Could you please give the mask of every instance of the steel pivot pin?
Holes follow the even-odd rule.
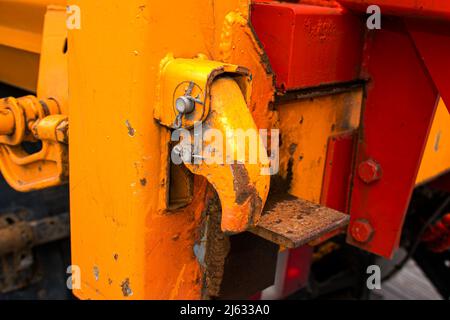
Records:
[[[178,112],[182,114],[186,114],[191,113],[194,109],[194,102],[190,97],[184,96],[182,96],[176,99],[176,108]]]

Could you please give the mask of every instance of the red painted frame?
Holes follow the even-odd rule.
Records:
[[[353,167],[353,161],[355,153],[355,149],[356,131],[350,131],[342,134],[330,137],[328,143],[321,197],[321,204],[336,210],[343,212],[348,212],[349,200],[349,196]]]
[[[370,80],[367,92],[357,156],[357,164],[369,159],[377,161],[381,166],[382,176],[379,181],[368,184],[355,176],[351,199],[351,222],[347,241],[364,249],[390,258],[398,245],[405,215],[436,106],[438,92],[442,97],[450,111],[450,82],[447,77],[450,72],[450,2],[427,0],[338,0],[349,8],[366,12],[367,7],[374,4],[380,6],[383,15],[382,30],[374,30],[369,33],[366,46],[363,76]],[[369,223],[374,232],[365,243],[358,242],[351,236],[352,230],[360,222]],[[386,15],[394,15],[398,18],[391,18]],[[383,119],[383,114],[390,116]]]
[[[398,246],[405,215],[410,199],[437,104],[438,92],[418,55],[413,42],[401,20],[385,20],[383,29],[372,32],[367,40],[363,74],[369,81],[366,90],[366,98],[360,132],[356,162],[356,166],[362,162],[371,159],[379,163],[381,170],[381,179],[368,184],[356,175],[353,180],[353,188],[351,196],[351,221],[348,236],[348,242],[371,252],[390,258]],[[351,235],[352,228],[360,221],[370,224],[374,232],[366,243],[357,242]]]
[[[359,78],[364,38],[364,24],[362,18],[341,8],[333,8],[287,3],[273,2],[269,3],[252,3],[252,24],[256,31],[259,39],[263,45],[275,75],[277,89],[282,91],[299,89],[355,80]]]
[[[450,22],[434,21],[427,21],[415,19],[407,19],[406,21],[409,32],[415,43],[420,55],[423,60],[449,111],[450,111],[450,81],[449,77],[450,73]]]
[[[432,0],[336,0],[340,3],[352,9],[365,12],[368,6],[373,5],[378,5],[381,9],[382,15],[394,15],[408,17],[426,17],[436,19],[441,19],[450,20],[450,2],[445,0],[440,1]]]
[[[435,111],[439,92],[450,109],[450,81],[446,80],[450,72],[450,1],[445,3],[428,0],[339,0],[345,7],[359,11],[359,18],[339,7],[328,8],[290,3],[253,3],[252,23],[268,55],[277,79],[277,87],[284,91],[362,79],[367,81],[364,107],[355,160],[355,167],[368,160],[380,167],[376,178],[371,181],[360,179],[354,170],[349,204],[351,216],[348,242],[371,252],[390,258],[398,245],[406,212]],[[380,5],[382,12],[382,30],[369,31],[355,22],[364,17],[367,7],[372,4]],[[310,25],[322,35],[327,24],[337,28],[338,37],[323,37],[322,43],[312,36]],[[334,206],[342,206],[342,197],[327,190],[322,200]],[[366,33],[362,64],[360,58],[355,56],[355,52],[361,53],[362,43],[357,39]],[[351,236],[361,234],[362,225],[369,237],[359,237],[360,243]],[[329,184],[333,183],[329,176],[323,183]],[[342,35],[344,30],[349,31],[347,35]]]

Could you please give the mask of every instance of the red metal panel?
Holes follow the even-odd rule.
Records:
[[[417,53],[413,43],[402,23],[384,19],[383,29],[374,31],[369,35],[365,53],[364,74],[371,81],[368,85],[356,160],[359,174],[354,177],[351,201],[351,221],[347,240],[356,246],[386,257],[391,257],[398,244],[402,229],[404,218],[413,188],[429,131],[436,108],[438,93]]]
[[[342,212],[347,212],[351,179],[353,164],[355,132],[351,131],[337,136],[330,137],[328,145],[325,167],[324,179],[322,188],[321,203],[326,206]]]
[[[424,62],[448,109],[450,112],[450,27],[450,23],[446,22],[409,20],[407,23],[408,29]]]
[[[289,255],[287,263],[285,276],[284,281],[283,293],[283,297],[287,297],[292,294],[305,287],[309,278],[310,268],[312,262],[312,258],[313,248],[309,246],[304,246],[295,249],[289,250]]]
[[[258,3],[279,2],[300,3],[306,5],[324,6],[327,7],[338,7],[342,6],[336,1],[338,0],[286,0],[282,1],[276,0],[251,0],[252,3]]]
[[[312,261],[313,251],[313,246],[306,245],[298,248],[282,251],[278,254],[277,269],[273,286],[265,290],[250,297],[251,300],[272,299],[283,299],[305,287],[308,281]]]
[[[385,15],[393,15],[415,17],[425,17],[445,19],[450,20],[450,1],[446,0],[337,0],[342,4],[350,8],[359,10],[365,12],[368,6],[373,5],[377,5],[381,7],[381,12]]]
[[[356,131],[351,131],[330,137],[328,144],[325,166],[324,178],[322,187],[321,204],[341,212],[348,212],[350,188],[353,168],[353,161],[355,149]],[[309,243],[312,247],[324,242],[335,236],[345,232],[345,228],[339,228]]]
[[[355,80],[359,75],[361,62],[364,30],[364,25],[362,19],[339,8],[333,8],[287,3],[270,2],[272,3],[253,3],[252,8],[252,23],[258,36],[264,47],[276,76],[277,88],[283,90],[289,90]]]

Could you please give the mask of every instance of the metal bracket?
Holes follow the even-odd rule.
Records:
[[[6,181],[17,191],[25,192],[59,185],[68,181],[68,117],[59,114],[59,105],[53,100],[38,101],[33,95],[17,99],[9,98],[0,100],[0,110],[10,111],[14,114],[15,120],[11,125],[12,134],[0,136],[0,169]],[[30,153],[23,146],[22,142],[39,142],[43,142],[40,150]],[[0,123],[6,118],[0,116]]]
[[[192,129],[197,124],[201,122],[204,130],[214,129],[220,131],[225,138],[227,131],[238,129],[248,130],[253,129],[256,133],[257,129],[248,106],[250,99],[251,78],[247,69],[238,66],[207,60],[203,56],[193,59],[176,59],[168,55],[161,64],[159,95],[154,115],[160,124],[170,129]],[[188,170],[197,175],[204,176],[216,190],[221,201],[222,217],[221,227],[223,232],[232,233],[238,233],[246,230],[257,223],[266,199],[270,183],[270,177],[261,175],[263,164],[259,163],[254,164],[247,161],[225,162],[221,164],[212,163],[194,146],[187,146],[188,150],[184,150],[183,142],[173,147],[172,153],[178,153]],[[161,194],[168,196],[169,180],[165,174],[162,180],[166,186]],[[203,141],[201,150],[207,150],[213,148],[210,142]],[[163,135],[162,142],[163,147],[169,145],[169,135]],[[163,153],[161,161],[169,166],[168,155]],[[193,131],[192,135],[200,134]],[[225,155],[221,149],[220,154]]]
[[[193,127],[195,122],[204,121],[209,113],[210,107],[210,90],[212,82],[218,77],[228,73],[238,78],[239,85],[242,85],[242,92],[246,94],[247,101],[250,96],[250,82],[249,71],[245,68],[234,65],[209,60],[203,55],[198,55],[197,58],[191,59],[174,58],[172,55],[168,55],[161,61],[160,68],[160,82],[158,95],[154,115],[155,119],[162,125],[172,129],[177,129],[182,127],[188,129]]]

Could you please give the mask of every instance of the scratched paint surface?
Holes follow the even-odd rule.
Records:
[[[70,115],[71,217],[73,263],[81,267],[82,287],[74,292],[79,298],[152,299],[201,299],[204,280],[204,271],[195,255],[193,247],[201,238],[204,206],[205,182],[197,182],[194,188],[195,200],[189,207],[174,214],[158,210],[159,175],[165,159],[161,159],[162,150],[160,145],[162,130],[152,118],[158,80],[159,64],[162,58],[170,52],[176,57],[191,58],[202,52],[209,58],[232,63],[237,60],[252,71],[259,84],[254,89],[255,95],[250,108],[266,115],[268,102],[272,97],[272,79],[261,66],[259,54],[254,52],[258,44],[252,38],[247,25],[248,1],[147,1],[143,0],[121,1],[101,1],[77,0],[72,3],[81,7],[82,14],[81,29],[72,31],[69,36]],[[99,273],[92,272],[95,265]],[[261,122],[268,117],[260,116]]]
[[[348,131],[355,130],[359,125],[362,96],[362,91],[358,89],[348,92],[310,99],[305,99],[281,104],[276,107],[279,111],[281,139],[282,143],[280,147],[280,175],[290,183],[290,194],[319,204],[321,194],[328,138],[333,135]]]

